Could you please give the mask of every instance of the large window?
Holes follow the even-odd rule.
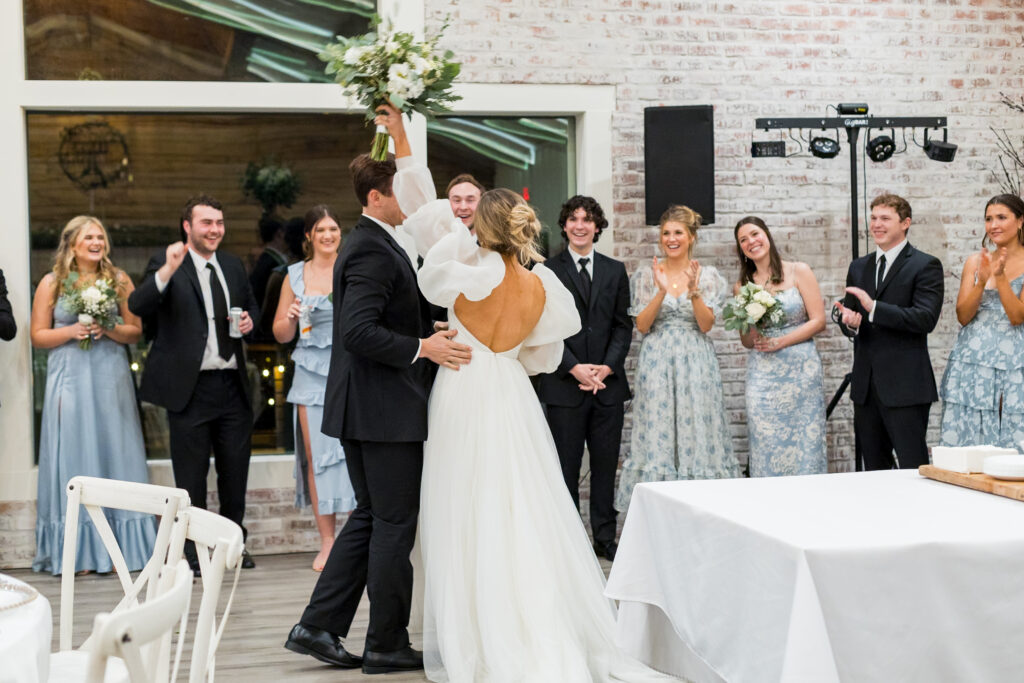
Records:
[[[81,214],[95,215],[110,232],[114,263],[138,282],[151,255],[179,238],[179,210],[190,195],[204,191],[224,203],[227,232],[222,246],[251,267],[263,248],[257,224],[267,214],[284,220],[301,216],[312,204],[327,203],[337,210],[344,226],[354,224],[360,212],[345,169],[352,158],[368,149],[372,133],[358,114],[177,114],[131,113],[88,115],[31,111],[27,114],[32,287],[50,270],[59,232],[71,217]],[[555,252],[563,246],[556,227],[559,207],[575,190],[575,133],[572,119],[551,117],[448,117],[428,123],[428,155],[440,197],[451,177],[469,171],[487,187],[507,187],[527,195],[545,225],[544,253]],[[290,376],[289,350],[274,343],[268,332],[247,346],[254,396],[254,453],[288,452],[293,446],[291,407],[285,402]],[[243,191],[243,178],[249,165],[288,167],[301,182],[301,194],[292,206],[262,207]],[[144,403],[141,407],[148,457],[169,457],[164,411]],[[45,387],[47,351],[33,350],[34,398],[38,426]],[[137,379],[145,368],[146,342],[130,350]],[[270,316],[276,300],[271,296],[264,302],[265,316]]]
[[[505,187],[522,193],[536,209],[544,227],[542,250],[545,255],[557,252],[562,246],[557,220],[561,204],[576,192],[575,126],[573,119],[564,117],[473,117],[451,116],[427,122],[428,156],[439,196],[443,196],[448,180],[461,173],[470,173],[487,188]]]
[[[316,55],[335,35],[356,35],[366,32],[377,3],[373,0],[138,0],[24,0],[26,78],[42,80],[129,80],[326,82],[323,65]]]

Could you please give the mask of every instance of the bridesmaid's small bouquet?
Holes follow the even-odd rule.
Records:
[[[122,316],[118,315],[116,304],[118,297],[115,287],[106,279],[98,279],[90,285],[81,288],[76,286],[80,273],[72,271],[63,282],[66,309],[78,316],[78,322],[84,325],[97,324],[104,329],[109,330],[124,322]],[[92,336],[79,341],[79,347],[88,351],[92,345]]]
[[[405,115],[415,111],[430,117],[450,110],[450,104],[462,98],[451,91],[452,82],[460,71],[460,64],[452,60],[453,52],[439,50],[437,44],[447,24],[430,40],[417,41],[411,33],[393,31],[390,24],[382,24],[378,16],[373,17],[375,30],[363,35],[349,38],[338,36],[335,42],[328,44],[318,57],[327,63],[325,70],[343,88],[346,95],[354,97],[365,107],[367,120],[372,120],[379,106],[389,103]],[[383,162],[387,157],[389,135],[384,126],[378,126],[370,154],[372,159]]]
[[[784,321],[785,314],[779,300],[761,286],[751,282],[743,285],[736,296],[729,300],[723,307],[723,319],[726,330],[739,330],[741,334],[746,334],[752,325],[759,330],[780,326]]]

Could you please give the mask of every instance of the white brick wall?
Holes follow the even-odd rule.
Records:
[[[842,101],[869,102],[872,113],[899,116],[947,115],[950,123],[950,141],[960,145],[955,163],[930,162],[916,146],[880,165],[867,161],[867,193],[870,198],[887,189],[909,199],[915,216],[909,239],[918,247],[939,257],[946,267],[946,306],[931,343],[933,362],[939,378],[957,330],[953,307],[963,261],[980,244],[984,201],[1000,191],[993,175],[996,148],[989,127],[1008,128],[1015,139],[1023,137],[1024,118],[999,104],[999,93],[1020,94],[1024,89],[1024,5],[1021,0],[873,1],[790,2],[767,0],[703,1],[617,0],[427,0],[428,32],[451,18],[444,42],[463,61],[463,81],[490,83],[587,83],[616,85],[617,99],[613,132],[616,255],[631,269],[654,254],[655,229],[644,226],[643,108],[661,105],[710,104],[715,106],[717,224],[703,229],[695,255],[733,279],[737,271],[731,229],[738,217],[751,213],[762,216],[772,229],[785,258],[807,261],[815,271],[828,302],[840,295],[849,259],[849,156],[844,142],[839,158],[750,159],[750,140],[780,138],[779,133],[753,132],[754,118],[774,115],[825,116],[825,105]],[[746,460],[744,413],[744,351],[734,336],[717,329],[712,335],[719,353],[736,450]],[[832,326],[816,340],[825,365],[825,389],[829,398],[852,362],[850,346]],[[832,470],[847,470],[852,464],[852,408],[847,398],[830,420],[828,441]],[[940,406],[933,406],[931,442],[936,441]]]

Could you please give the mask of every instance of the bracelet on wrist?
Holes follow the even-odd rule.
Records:
[[[687,297],[691,300],[702,297],[702,291],[698,288],[687,293]]]

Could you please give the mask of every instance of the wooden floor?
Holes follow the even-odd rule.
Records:
[[[426,680],[421,671],[411,674],[390,674],[385,677],[364,677],[359,670],[344,670],[326,666],[307,656],[301,656],[284,649],[283,644],[292,625],[296,623],[318,577],[311,569],[313,553],[255,557],[257,568],[242,571],[232,609],[217,656],[215,677],[219,681],[246,681],[253,683],[264,681],[300,681],[334,683],[381,680],[395,683]],[[111,608],[123,594],[115,575],[76,577],[75,620],[73,642],[76,647],[89,634],[94,613]],[[28,582],[50,601],[54,617],[53,651],[57,649],[60,596],[60,578],[24,570],[4,570],[7,574]],[[361,653],[368,620],[368,603],[364,597],[347,640],[353,652]],[[189,634],[194,633],[194,620],[202,590],[196,580],[192,602],[193,623],[189,625]],[[421,633],[411,632],[413,647],[421,647]],[[226,577],[222,598],[224,602],[230,589],[230,580]],[[611,564],[602,559],[602,566],[607,574]],[[187,667],[188,651],[182,666]],[[187,673],[178,679],[187,680]]]

